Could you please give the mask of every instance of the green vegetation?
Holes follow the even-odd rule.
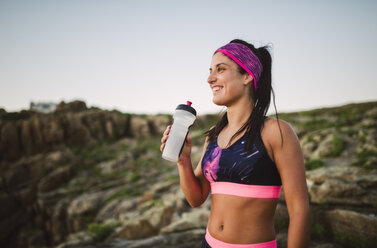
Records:
[[[334,236],[335,240],[335,241],[339,243],[345,247],[349,247],[368,248],[374,248],[377,240],[375,239],[377,238],[364,238],[356,236],[349,236],[338,234]]]
[[[377,168],[377,163],[372,161],[376,161],[377,153],[376,151],[365,149],[358,153],[357,154],[357,159],[352,165],[361,167],[367,169],[373,169]]]
[[[287,230],[289,225],[289,221],[281,220],[277,221],[275,221],[275,227],[277,231],[277,232],[281,232]]]
[[[343,151],[345,147],[345,145],[343,141],[339,136],[335,135],[333,136],[332,145],[332,149],[327,152],[326,156],[331,157],[338,157]]]
[[[160,146],[161,144],[159,138],[158,140],[156,139],[151,139],[153,140],[147,139],[139,140],[137,144],[134,148],[131,149],[131,151],[133,155],[136,159],[143,155],[149,150],[153,151],[160,152]]]
[[[367,111],[377,107],[377,101],[373,102],[368,102],[355,104],[351,104],[338,107],[334,107],[318,109],[307,111],[302,112],[284,113],[279,113],[279,118],[283,119],[292,124],[298,126],[306,131],[304,132],[309,132],[333,127],[338,130],[343,127],[348,126],[353,126],[359,123],[364,118],[363,113],[367,112]],[[310,120],[303,122],[299,121],[301,116],[309,119]],[[329,116],[335,119],[335,122],[328,121]]]
[[[377,209],[377,201],[375,201],[373,205],[373,207],[376,211]]]
[[[71,148],[73,153],[86,164],[90,164],[97,163],[111,159],[116,155],[116,151],[115,149],[111,147],[109,143],[102,142],[98,143],[98,144],[90,146],[80,146],[76,145]]]
[[[106,199],[105,204],[106,204],[111,201],[118,198],[124,198],[128,199],[133,197],[140,196],[143,192],[143,187],[140,185],[133,185],[133,187],[131,188],[120,189],[111,195]]]
[[[326,230],[324,226],[313,218],[312,217],[311,224],[311,233],[312,237],[319,239],[324,239],[326,236]]]
[[[139,180],[141,178],[139,174],[135,172],[131,172],[128,176],[128,180],[131,182],[135,182]]]
[[[323,167],[324,163],[323,160],[322,160],[318,158],[316,158],[308,160],[305,164],[307,170],[314,170],[318,168]]]
[[[93,234],[94,236],[95,241],[100,242],[104,241],[120,224],[119,222],[115,222],[117,223],[109,224],[102,224],[92,223],[88,225],[87,230],[89,232]]]
[[[162,201],[160,200],[154,200],[152,201],[145,203],[147,204],[142,205],[142,206],[139,211],[141,214],[145,212],[155,206],[162,206],[164,205]]]
[[[164,179],[166,180],[164,181],[179,181],[179,175],[177,174],[173,174],[175,175],[170,175]]]
[[[302,128],[309,131],[320,130],[329,128],[334,127],[334,124],[329,122],[325,119],[324,118],[320,118],[314,117],[314,118],[301,124]]]

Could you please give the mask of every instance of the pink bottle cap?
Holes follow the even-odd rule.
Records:
[[[187,105],[190,106],[192,105],[192,102],[191,101],[187,101]]]

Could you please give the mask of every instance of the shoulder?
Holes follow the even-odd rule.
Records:
[[[295,132],[290,123],[287,122],[283,120],[278,120],[274,118],[267,117],[264,123],[263,129],[262,130],[262,134],[264,141],[270,145],[272,147],[276,147],[283,146],[285,140],[296,139],[297,139],[296,133]]]

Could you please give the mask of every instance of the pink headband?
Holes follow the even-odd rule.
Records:
[[[246,46],[242,44],[238,43],[228,43],[228,44],[221,47],[214,52],[220,52],[228,56],[229,57],[240,66],[253,77],[254,85],[255,90],[257,90],[257,83],[259,80],[261,76],[263,68],[261,63],[257,56]]]

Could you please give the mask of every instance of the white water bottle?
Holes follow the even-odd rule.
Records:
[[[162,158],[173,162],[177,162],[187,136],[189,128],[192,126],[196,118],[196,110],[191,107],[191,102],[187,100],[187,104],[182,104],[178,105],[174,113],[173,117],[174,121],[170,131],[162,154]]]

